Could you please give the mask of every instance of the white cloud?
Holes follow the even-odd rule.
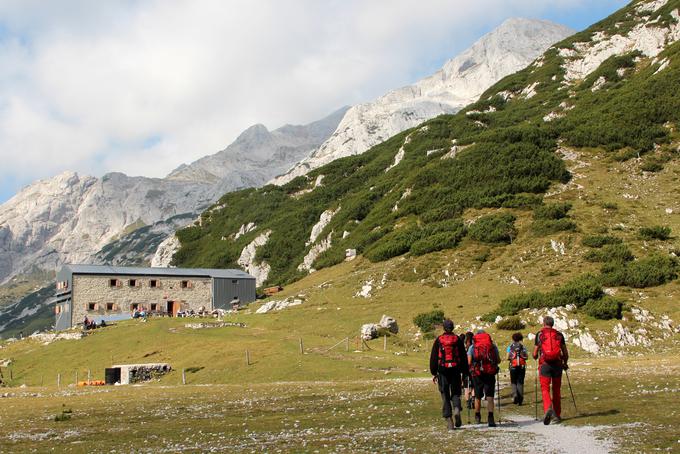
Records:
[[[96,174],[115,171],[161,177],[180,164],[220,150],[248,126],[259,121],[272,129],[283,124],[310,122],[342,106],[368,99],[429,73],[432,66],[464,49],[480,34],[507,17],[530,14],[536,18],[543,10],[587,6],[585,0],[478,0],[474,2],[443,0],[351,0],[133,1],[118,2],[6,0],[0,3],[0,116],[0,176],[27,181],[69,169]]]

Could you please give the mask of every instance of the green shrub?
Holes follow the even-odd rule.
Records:
[[[644,227],[639,229],[639,234],[642,239],[649,240],[657,239],[658,240],[666,240],[670,238],[671,231],[670,227],[657,225],[650,227]]]
[[[657,286],[673,280],[677,278],[677,271],[678,265],[676,260],[671,257],[657,254],[625,264],[617,263],[608,263],[602,266],[602,281],[604,285],[613,286],[626,286],[636,288],[644,288]]]
[[[604,294],[601,284],[598,278],[590,274],[586,274],[578,277],[568,282],[561,287],[547,294],[548,307],[552,307],[565,306],[569,304],[573,304],[579,307],[583,306],[588,300],[601,298]]]
[[[617,262],[622,263],[632,261],[635,257],[628,247],[622,243],[618,243],[616,244],[606,244],[599,249],[589,251],[585,256],[586,260],[593,262]]]
[[[499,321],[496,325],[498,329],[510,331],[515,331],[520,330],[525,328],[525,325],[518,316],[510,316],[512,317],[507,317]]]
[[[592,299],[600,299],[604,294],[600,282],[594,275],[586,274],[569,281],[562,286],[548,293],[542,293],[537,291],[533,291],[528,293],[513,295],[502,300],[498,308],[493,312],[497,315],[506,316],[515,315],[524,309],[554,307],[565,306],[569,304],[573,304],[579,307],[583,306],[588,301]]]
[[[410,250],[412,254],[417,256],[445,249],[450,249],[456,247],[464,235],[464,231],[455,231],[451,232],[443,232],[418,240],[411,245]]]
[[[444,318],[444,312],[440,310],[432,310],[434,311],[419,314],[414,317],[413,321],[416,326],[420,328],[421,332],[426,333],[430,332],[434,330],[435,325],[443,323]]]
[[[588,236],[583,238],[582,243],[585,246],[596,248],[600,248],[606,245],[619,244],[623,242],[620,238],[606,235],[603,236]]]
[[[595,318],[604,320],[615,319],[621,319],[622,317],[623,302],[620,300],[610,296],[606,296],[597,300],[590,300],[581,308],[585,313]]]
[[[646,172],[659,172],[664,169],[664,164],[658,160],[653,158],[647,158],[640,167],[640,169]]]
[[[516,236],[517,232],[514,226],[515,216],[509,213],[501,213],[481,217],[473,224],[469,227],[468,231],[471,238],[475,240],[487,243],[511,243]]]
[[[534,220],[543,219],[556,220],[565,218],[573,206],[569,203],[556,203],[552,204],[548,204],[539,206],[534,209]]]
[[[577,227],[576,223],[571,220],[566,218],[560,219],[538,219],[533,222],[531,228],[533,233],[540,236],[544,236],[562,231],[574,231]]]

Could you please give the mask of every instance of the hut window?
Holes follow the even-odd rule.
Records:
[[[115,306],[114,303],[106,303],[106,310],[109,311],[113,311],[115,310]]]
[[[232,284],[237,284],[238,282],[238,280],[234,279],[230,282],[232,282]]]
[[[132,303],[130,306],[130,310],[135,311],[133,310],[138,310],[140,308],[140,304],[138,303]]]
[[[159,285],[159,281],[155,279],[151,279],[153,280],[150,280],[150,287],[153,288],[157,288],[161,285]]]
[[[182,282],[181,280],[181,288],[185,289],[186,288],[190,288],[192,287],[191,282],[187,280],[183,280]]]
[[[110,287],[114,287],[118,286],[118,280],[116,279],[110,279],[109,282]]]
[[[132,287],[136,287],[137,285],[137,280],[135,279],[130,279],[129,282],[129,286]]]
[[[156,303],[151,303],[150,306],[150,310],[153,311],[157,311],[158,309],[158,304]]]
[[[97,309],[97,304],[95,303],[88,303],[88,311],[96,311]]]

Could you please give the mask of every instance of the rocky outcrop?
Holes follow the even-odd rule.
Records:
[[[293,298],[291,297],[284,300],[277,300],[271,301],[264,303],[261,307],[256,310],[256,314],[262,314],[274,311],[279,311],[291,307],[303,304],[303,300],[299,298]]]
[[[671,44],[680,39],[680,13],[678,9],[670,13],[676,21],[668,26],[660,26],[657,19],[651,19],[650,13],[657,11],[665,2],[654,1],[639,4],[636,9],[639,23],[624,33],[615,32],[609,35],[603,32],[594,33],[589,41],[575,43],[573,48],[558,49],[564,60],[565,81],[571,83],[584,79],[610,57],[636,51],[647,57],[655,57]],[[659,69],[664,64],[660,62]]]
[[[573,33],[569,28],[546,21],[522,19],[509,19],[496,29],[483,37],[470,48],[448,62],[436,73],[411,85],[390,92],[374,101],[352,107],[347,112],[331,137],[306,158],[284,175],[272,181],[276,184],[283,184],[301,175],[341,157],[359,154],[397,134],[426,120],[442,114],[454,113],[476,100],[483,92],[500,79],[525,67],[545,51],[549,46]]]
[[[151,261],[151,267],[169,267],[173,256],[175,252],[179,249],[180,245],[179,240],[174,234],[163,241],[159,246],[154,256]]]
[[[251,127],[238,137],[236,141],[220,152],[176,169],[166,178],[130,177],[120,173],[111,173],[99,178],[81,176],[74,172],[65,172],[51,179],[38,181],[27,187],[0,207],[0,284],[15,275],[29,272],[35,269],[52,270],[63,263],[109,263],[119,265],[139,265],[152,259],[160,243],[197,216],[226,192],[247,187],[260,186],[274,176],[283,172],[326,140],[335,129],[345,112],[346,107],[319,121],[303,126],[288,125],[270,132],[262,124]]]
[[[265,262],[256,263],[256,253],[258,248],[266,244],[271,234],[271,231],[267,231],[262,233],[244,248],[237,262],[242,268],[256,278],[256,284],[258,287],[267,280],[271,267]]]

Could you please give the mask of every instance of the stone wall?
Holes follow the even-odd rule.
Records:
[[[180,277],[118,276],[88,275],[74,275],[72,287],[72,318],[73,324],[80,323],[86,315],[90,318],[111,318],[120,317],[131,313],[131,305],[136,303],[148,311],[152,309],[151,304],[157,304],[157,311],[167,311],[167,301],[180,302],[180,309],[199,311],[202,307],[208,310],[212,309],[212,278]],[[118,279],[120,286],[110,287],[110,279]],[[159,281],[159,287],[153,289],[150,284],[151,279]],[[136,280],[138,286],[132,287],[128,286],[130,278]],[[182,288],[182,281],[189,281],[189,288]],[[89,303],[96,303],[96,310],[89,310]],[[107,310],[107,304],[114,304],[112,310]]]

